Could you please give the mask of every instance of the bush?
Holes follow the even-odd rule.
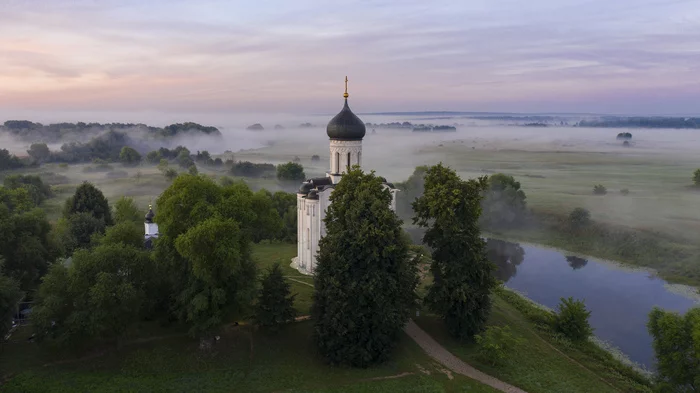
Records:
[[[695,186],[700,187],[700,169],[698,169],[694,172],[693,181],[695,185]]]
[[[621,189],[620,192],[622,195],[627,195],[631,192],[626,188],[623,189]]]
[[[509,351],[518,344],[521,340],[513,335],[509,326],[497,327],[499,326],[490,326],[482,333],[474,336],[477,346],[477,352],[479,357],[484,361],[494,366],[501,364],[506,358]]]
[[[579,228],[587,225],[591,223],[590,213],[587,209],[583,208],[576,208],[569,214],[568,220],[570,225],[575,228]]]
[[[603,195],[607,194],[607,189],[601,184],[597,184],[599,185],[595,185],[593,189],[593,193],[596,195]]]
[[[318,155],[312,155],[311,160],[313,162],[320,161],[320,156]]]
[[[591,312],[586,309],[584,301],[578,300],[574,300],[572,296],[567,299],[562,298],[558,307],[559,311],[555,323],[556,330],[564,335],[573,341],[584,341],[594,332],[588,321]]]

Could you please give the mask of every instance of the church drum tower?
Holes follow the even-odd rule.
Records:
[[[297,257],[293,258],[291,266],[295,268],[304,274],[313,274],[316,264],[319,239],[325,235],[325,227],[324,220],[326,211],[330,203],[329,197],[335,185],[341,181],[343,175],[352,167],[356,165],[360,166],[362,162],[362,141],[366,133],[365,124],[349,109],[347,86],[348,80],[346,76],[345,81],[344,105],[340,112],[330,120],[327,126],[327,134],[330,140],[330,170],[325,177],[313,178],[303,182],[297,193],[297,227],[298,249]],[[398,190],[390,183],[383,183],[392,192],[392,209],[395,209],[395,194]]]

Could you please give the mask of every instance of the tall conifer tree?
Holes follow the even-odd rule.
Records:
[[[415,289],[418,282],[416,265],[408,257],[408,242],[402,234],[401,221],[390,208],[391,194],[382,184],[382,180],[373,173],[366,174],[356,168],[345,174],[330,196],[331,203],[325,220],[327,233],[321,240],[315,279],[314,303],[312,309],[315,340],[320,352],[329,363],[364,367],[386,360],[395,346],[401,331],[415,305],[416,300]]]
[[[459,339],[471,337],[483,329],[491,308],[490,293],[497,283],[491,271],[495,268],[487,259],[484,242],[481,237],[478,223],[481,212],[480,204],[482,192],[487,186],[487,178],[483,177],[476,180],[463,181],[452,169],[439,164],[426,171],[424,193],[412,204],[415,212],[414,223],[427,229],[422,241],[432,249],[432,262],[431,269],[434,281],[425,300],[430,309],[442,316],[450,334]]]

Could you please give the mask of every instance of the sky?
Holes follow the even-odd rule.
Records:
[[[121,0],[0,0],[0,113],[95,111],[132,111],[246,113],[333,113],[341,107],[345,75],[349,78],[350,105],[355,112],[446,110],[455,111],[606,113],[617,114],[700,114],[700,7],[697,0],[487,0],[317,1]]]

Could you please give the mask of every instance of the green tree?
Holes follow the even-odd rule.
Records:
[[[649,332],[653,339],[653,346],[656,358],[657,374],[657,384],[659,391],[680,392],[697,392],[700,388],[700,307],[689,310],[684,317],[676,313],[655,308],[650,312],[648,324]]]
[[[114,205],[114,219],[115,223],[129,222],[134,223],[142,223],[144,219],[145,215],[136,205],[133,198],[122,196]]]
[[[64,210],[64,217],[68,217],[76,213],[87,213],[98,219],[104,220],[105,225],[112,225],[113,223],[111,212],[108,202],[101,191],[89,182],[83,182],[76,190],[73,196],[67,199]]]
[[[399,339],[402,329],[416,305],[415,289],[418,282],[416,262],[409,259],[407,242],[401,227],[402,222],[390,208],[391,194],[383,185],[383,180],[372,173],[366,174],[355,167],[347,173],[336,187],[330,197],[331,203],[325,219],[327,234],[321,239],[314,280],[316,290],[313,295],[312,318],[314,322],[314,338],[320,352],[330,364],[346,364],[363,367],[386,360]]]
[[[481,211],[480,205],[482,192],[487,186],[487,179],[483,177],[476,180],[462,181],[454,171],[438,163],[426,172],[424,193],[413,204],[416,216],[413,221],[421,227],[427,228],[422,242],[432,249],[432,260],[431,269],[434,281],[430,287],[425,302],[433,311],[442,316],[451,335],[460,339],[471,337],[483,330],[491,308],[490,293],[497,283],[493,274],[494,266],[486,257],[485,243],[481,237],[478,222]]]
[[[199,172],[196,166],[197,165],[193,163],[192,165],[188,167],[188,173],[191,175],[198,175]]]
[[[0,257],[0,340],[2,340],[12,326],[12,321],[17,303],[23,298],[23,293],[20,289],[17,281],[3,274],[3,262]]]
[[[68,217],[67,222],[68,231],[65,238],[63,239],[65,251],[70,255],[75,250],[81,248],[89,248],[92,242],[93,236],[104,234],[106,229],[104,221],[95,217],[88,213],[77,213]]]
[[[279,191],[273,194],[271,198],[273,206],[281,218],[282,222],[281,230],[278,236],[279,240],[290,242],[297,242],[297,199],[296,194]]]
[[[8,175],[3,181],[3,186],[10,190],[25,189],[28,193],[33,202],[34,206],[38,206],[46,199],[52,196],[51,187],[47,184],[45,184],[39,176],[33,175]]]
[[[581,207],[573,209],[568,218],[569,225],[574,229],[578,229],[586,226],[590,224],[591,220],[590,213],[587,209]]]
[[[50,241],[49,234],[51,227],[43,210],[39,209],[33,209],[28,211],[12,214],[0,211],[0,255],[5,259],[5,273],[19,282],[22,290],[26,292],[33,289],[38,285],[40,277],[46,272],[49,263],[53,260],[55,251]]]
[[[168,180],[171,181],[175,179],[179,175],[177,171],[175,169],[171,168],[167,168],[163,173],[164,177]]]
[[[134,149],[128,146],[124,146],[121,150],[119,156],[119,160],[126,166],[135,166],[139,164],[142,158],[140,154]]]
[[[693,181],[696,187],[700,187],[700,169],[697,169],[694,173],[693,177]]]
[[[151,164],[159,164],[162,158],[163,158],[161,155],[159,151],[155,150],[148,153],[147,153],[146,157],[146,161]]]
[[[587,310],[583,301],[579,300],[575,300],[571,297],[567,298],[561,298],[558,307],[559,311],[556,318],[556,329],[570,339],[574,341],[582,341],[587,339],[593,332],[588,320],[590,316],[591,312]]]
[[[513,177],[501,173],[497,173],[489,177],[488,182],[488,187],[484,192],[484,196],[481,204],[483,212],[481,218],[481,222],[483,226],[494,228],[517,225],[522,220],[526,210],[526,197],[519,182],[515,181]]]
[[[607,188],[601,184],[596,184],[598,185],[594,185],[593,192],[596,195],[603,195],[607,194]]]
[[[133,247],[137,249],[143,247],[144,241],[144,231],[143,226],[129,221],[125,222],[120,222],[106,229],[104,236],[97,238],[99,244],[120,244]],[[93,242],[97,239],[93,238]]]
[[[191,333],[206,336],[226,321],[241,317],[251,304],[254,297],[256,269],[251,257],[249,240],[235,220],[212,217],[195,226],[177,238],[175,245],[177,251],[189,264],[191,268],[192,278],[179,298],[185,309],[188,321],[192,326]]]
[[[26,152],[34,159],[40,163],[46,162],[50,157],[50,151],[46,143],[32,143],[30,149]]]
[[[279,263],[276,263],[266,274],[262,280],[262,287],[259,293],[258,300],[255,309],[255,318],[256,324],[270,331],[275,332],[279,330],[282,325],[293,322],[296,316],[296,311],[294,308],[294,301],[295,295],[291,295],[290,286],[284,277]]]
[[[277,166],[277,179],[287,181],[301,181],[305,179],[304,169],[302,165],[294,162],[289,162],[285,164],[281,164]]]
[[[251,305],[255,295],[256,278],[255,266],[250,257],[250,242],[257,225],[257,215],[252,206],[253,193],[244,183],[238,182],[222,188],[208,178],[199,176],[183,175],[176,178],[157,200],[160,236],[155,248],[155,257],[163,267],[173,302],[169,306],[178,318],[189,323],[192,333],[207,336],[222,322],[242,317]]]
[[[40,286],[32,318],[36,328],[36,333],[42,338],[55,340],[59,343],[82,345],[92,341],[111,341],[121,338],[130,326],[148,316],[152,316],[154,302],[153,289],[158,287],[158,278],[155,265],[148,252],[122,244],[105,244],[90,250],[79,250],[74,253],[69,264],[57,263],[53,265]]]

